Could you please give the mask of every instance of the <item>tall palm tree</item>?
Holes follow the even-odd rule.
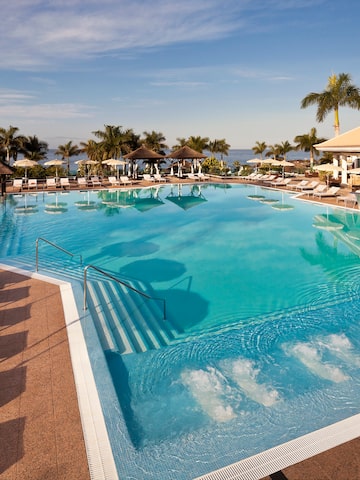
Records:
[[[274,144],[276,145],[270,145],[266,148],[268,148],[268,150],[265,155],[267,157],[273,157],[274,160],[277,160],[277,157],[281,154],[280,149],[281,148],[279,144]]]
[[[335,137],[339,134],[340,130],[339,113],[339,106],[346,106],[360,110],[360,89],[351,83],[351,74],[341,73],[339,75],[333,74],[328,79],[328,83],[324,91],[319,93],[310,93],[301,100],[301,108],[306,108],[311,105],[317,105],[316,121],[323,122],[328,113],[334,110],[334,121]]]
[[[277,146],[279,150],[279,154],[282,155],[284,160],[286,161],[286,156],[289,152],[294,150],[294,146],[293,146],[286,140],[287,141],[283,141],[281,144],[277,145]]]
[[[128,139],[127,135],[124,131],[122,126],[104,125],[105,131],[99,130],[92,132],[96,137],[100,139],[99,147],[103,152],[103,160],[110,158],[120,158],[125,151],[124,145]]]
[[[314,145],[322,142],[327,139],[318,137],[317,136],[317,130],[313,127],[308,134],[298,135],[294,138],[295,146],[295,150],[301,150],[306,152],[310,152],[310,167],[312,170],[314,163],[314,158],[318,153]]]
[[[16,135],[19,130],[19,127],[14,127],[10,125],[8,129],[0,128],[0,147],[5,150],[6,154],[6,163],[10,165],[11,158],[16,160],[20,147],[21,142],[23,141],[25,137]]]
[[[70,159],[72,156],[76,156],[80,154],[82,150],[77,146],[79,145],[74,145],[73,146],[72,141],[70,141],[63,145],[59,145],[56,151],[55,152],[56,155],[61,155],[63,160],[65,160],[66,158],[67,164],[67,172],[69,176],[70,170]]]
[[[223,155],[227,156],[229,151],[230,145],[226,143],[226,139],[215,139],[214,141],[210,141],[208,144],[208,150],[212,153],[220,153],[221,157],[221,160],[223,160]]]
[[[204,150],[208,149],[209,143],[209,139],[208,137],[194,136],[190,136],[188,139],[186,144],[191,148],[196,151],[202,153],[203,151]]]
[[[35,134],[34,136],[23,137],[21,141],[19,151],[24,154],[25,157],[31,160],[38,161],[45,159],[47,155],[48,149],[48,143],[44,141],[39,140]]]
[[[157,132],[153,130],[152,132],[143,131],[144,139],[144,145],[148,148],[163,155],[165,154],[165,150],[169,147],[164,143],[166,139],[162,133],[161,132]]]
[[[252,149],[253,153],[256,155],[260,155],[260,158],[263,159],[263,155],[266,149],[267,149],[267,145],[265,142],[261,142],[257,141],[255,145]]]

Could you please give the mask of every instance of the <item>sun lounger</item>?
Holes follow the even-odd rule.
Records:
[[[154,182],[155,180],[155,179],[152,175],[148,174],[143,174],[143,180],[151,182]]]
[[[304,193],[306,193],[307,196],[313,195],[314,193],[323,192],[327,189],[327,185],[325,184],[318,184],[314,189],[310,189],[304,190],[303,194]]]
[[[23,180],[21,179],[14,179],[13,182],[13,187],[14,189],[18,189],[20,191],[22,190],[23,184]]]
[[[56,190],[57,186],[56,179],[54,178],[47,178],[46,181],[46,188],[55,188]]]
[[[37,189],[37,179],[28,179],[27,186],[28,189]]]
[[[310,184],[309,180],[301,180],[299,183],[292,185],[295,190],[302,190],[302,188],[304,188]]]
[[[65,177],[67,178],[60,178],[60,186],[64,189],[66,189],[67,186],[70,190],[71,185],[70,187],[70,185],[69,178]]]
[[[326,190],[322,192],[315,192],[313,195],[313,196],[321,198],[326,197],[335,197],[340,190],[340,187],[331,187]]]
[[[348,202],[352,208],[353,207],[354,208],[357,203],[357,198],[355,193],[353,193],[349,192],[348,194],[340,196],[338,196],[337,195],[336,200],[338,204],[340,201],[344,202],[345,207],[347,207]]]
[[[78,179],[77,177],[77,182],[79,187],[88,187],[88,182],[86,178],[84,177],[79,177]]]
[[[108,180],[110,184],[110,186],[120,186],[120,181],[114,176],[110,176],[109,175]]]
[[[201,172],[197,173],[197,174],[200,180],[205,181],[211,180],[210,179],[210,177]]]
[[[299,188],[298,189],[302,191],[302,192],[306,190],[312,190],[316,188],[319,184],[319,182],[317,181],[310,181],[312,182],[308,182],[307,185],[304,185]]]
[[[154,174],[154,178],[155,182],[167,182],[168,180],[168,179],[160,174]]]
[[[124,185],[129,185],[133,183],[128,176],[120,176],[120,183]]]
[[[90,182],[93,187],[98,186],[102,186],[102,183],[98,176],[91,176],[90,181]]]
[[[270,185],[276,187],[283,186],[287,186],[292,180],[291,178],[283,179],[279,177],[279,178],[272,182],[270,182]]]

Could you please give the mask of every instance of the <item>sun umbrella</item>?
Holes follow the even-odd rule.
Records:
[[[125,155],[124,154],[124,159],[130,160],[132,162],[138,160],[158,161],[165,158],[164,155],[163,155],[148,148],[143,145],[142,146],[131,152]],[[133,176],[135,176],[137,168],[133,168]],[[131,174],[131,172],[128,173]]]
[[[39,164],[37,163],[39,162],[25,158],[24,159],[18,160],[14,162],[14,166],[19,167],[21,167],[25,169],[25,178],[27,178],[27,169],[30,168],[34,167]]]
[[[58,169],[57,167],[62,165],[66,163],[64,160],[56,159],[52,159],[54,160],[50,160],[44,163],[44,165],[51,166],[55,166],[56,168],[56,177],[58,177]]]
[[[123,173],[125,173],[125,164],[126,166],[128,162],[124,161],[125,160],[120,160],[112,158],[110,159],[109,159],[102,161],[102,165],[103,164],[110,166],[115,167],[115,168],[117,172],[117,179],[119,176],[118,174],[119,172],[117,168],[119,166],[123,166]]]
[[[342,171],[343,169],[339,166],[329,163],[325,164],[321,164],[314,167],[314,170],[319,171],[326,172],[327,176],[327,183],[329,186],[330,175],[334,173],[338,173]]]
[[[282,167],[282,175],[284,178],[285,171],[285,167],[294,167],[294,165],[293,163],[286,160],[280,160],[282,161],[277,161],[276,165]]]

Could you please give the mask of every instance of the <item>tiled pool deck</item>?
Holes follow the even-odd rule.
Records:
[[[0,478],[6,480],[83,480],[90,479],[89,467],[86,453],[70,356],[60,289],[57,285],[6,270],[0,270],[0,446]],[[360,480],[360,441],[360,437],[268,476],[265,480]]]

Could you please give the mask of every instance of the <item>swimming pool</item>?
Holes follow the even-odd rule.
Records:
[[[20,255],[34,255],[35,238],[42,236],[71,251],[81,253],[86,264],[91,263],[129,279],[139,280],[159,297],[166,298],[167,321],[177,334],[168,345],[138,353],[104,352],[113,383],[105,379],[104,371],[94,369],[120,478],[141,478],[184,479],[193,478],[342,419],[358,413],[360,351],[358,325],[359,288],[360,218],[356,212],[305,203],[293,199],[286,193],[241,185],[182,185],[128,191],[92,192],[12,197],[2,207],[1,257],[10,259]],[[91,351],[91,329],[83,325]]]

